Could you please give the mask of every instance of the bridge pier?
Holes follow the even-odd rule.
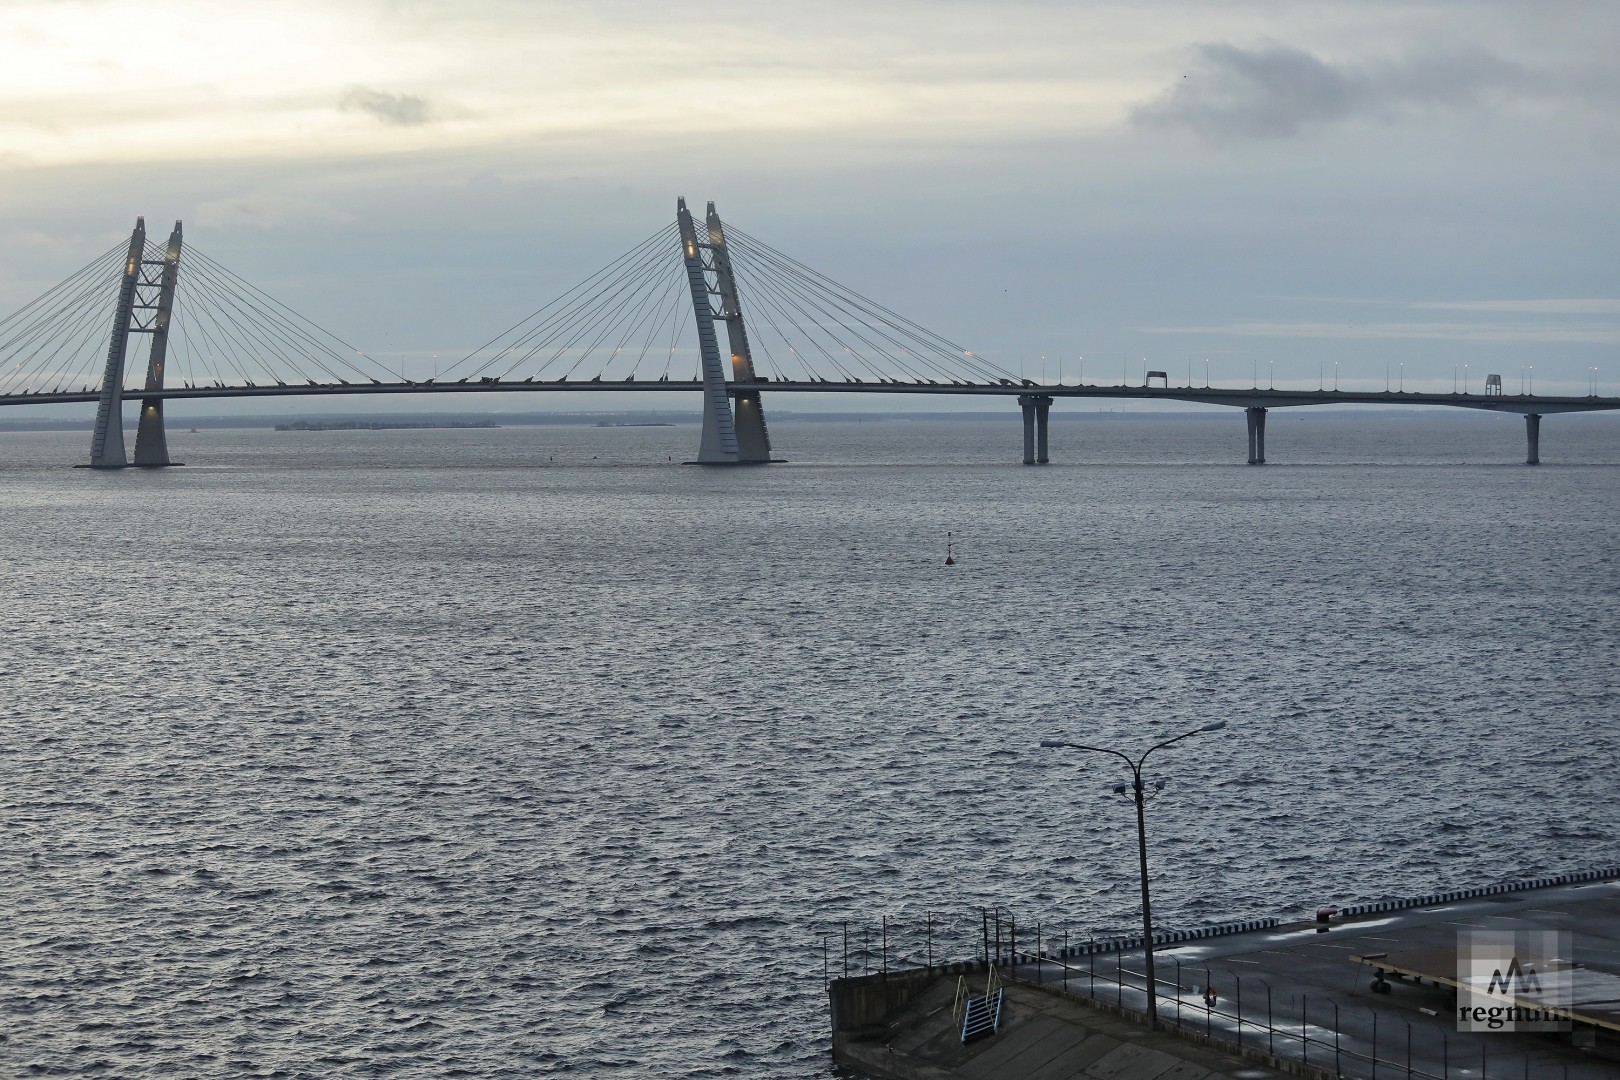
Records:
[[[707,281],[693,222],[683,198],[678,200],[677,212],[683,255],[699,338],[701,367],[704,389],[704,419],[697,464],[736,464],[739,460],[739,444],[731,401],[721,363]]]
[[[147,374],[144,390],[149,392],[163,389],[166,366],[166,350],[182,244],[182,223],[177,221],[170,236],[160,280],[156,309],[149,329],[152,336]],[[133,463],[136,467],[163,467],[175,464],[169,458],[164,421],[164,400],[157,397],[143,397],[140,406]]]
[[[711,200],[707,205],[708,246],[716,279],[714,292],[721,301],[720,310],[713,314],[725,323],[730,347],[731,373],[733,382],[754,383],[758,381],[751,357],[751,350],[741,308],[723,225]],[[772,463],[771,447],[759,391],[730,390],[738,449],[736,462],[745,464]]]
[[[92,439],[90,468],[127,468],[122,417],[124,371],[129,335],[140,333],[152,335],[145,388],[147,392],[163,390],[169,324],[171,319],[181,251],[181,223],[177,221],[170,237],[164,261],[146,260],[144,218],[138,218],[131,241],[112,331]],[[163,419],[163,398],[142,397],[133,465],[144,467],[170,466]],[[162,266],[161,273],[154,279],[147,267]]]
[[[1023,463],[1029,465],[1049,463],[1048,448],[1048,431],[1049,413],[1053,398],[1048,395],[1020,395],[1018,399],[1023,415],[1024,450]]]
[[[1247,422],[1248,442],[1248,465],[1265,465],[1265,424],[1267,409],[1263,407],[1249,407],[1245,409]]]
[[[1527,454],[1526,465],[1539,465],[1539,433],[1541,418],[1541,414],[1527,413],[1524,417],[1526,424],[1527,448]]]
[[[137,288],[141,280],[145,241],[144,217],[138,217],[132,234],[113,322],[92,437],[89,467],[107,469],[127,467],[122,414],[122,391],[125,356],[133,311],[138,299]]]

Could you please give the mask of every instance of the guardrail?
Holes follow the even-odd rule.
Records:
[[[1477,1039],[1478,1051],[1464,1049],[1466,1042],[1441,1032],[1437,1062],[1432,1031],[1421,1031],[1415,1042],[1412,1022],[1402,1020],[1392,1034],[1387,1019],[1381,1029],[1377,1010],[1364,1006],[1371,1018],[1371,1034],[1346,1033],[1337,1001],[1319,1001],[1314,1019],[1308,994],[1289,994],[1282,1007],[1290,1016],[1279,1023],[1272,989],[1261,976],[1249,975],[1249,1001],[1245,1003],[1243,976],[1208,964],[1185,968],[1177,958],[1159,958],[1174,964],[1174,976],[1155,978],[1160,1023],[1238,1053],[1261,1053],[1277,1065],[1289,1058],[1322,1075],[1369,1080],[1509,1080],[1545,1075],[1534,1068],[1530,1053],[1491,1052],[1488,1043]],[[1086,965],[1073,965],[1056,956],[1031,957],[1024,968],[1033,968],[1034,978],[1015,968],[1008,971],[1009,980],[1053,990],[1109,1007],[1123,1015],[1146,1022],[1146,973],[1126,966],[1124,957],[1116,952],[1112,971],[1096,966],[1097,954],[1088,955]],[[1232,991],[1230,996],[1210,992],[1217,980]],[[1202,973],[1202,978],[1189,984],[1183,972]],[[1057,978],[1046,978],[1049,968],[1058,968]]]

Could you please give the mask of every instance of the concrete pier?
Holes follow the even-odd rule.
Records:
[[[1267,409],[1263,407],[1247,407],[1245,411],[1247,421],[1248,443],[1248,465],[1263,465],[1265,461],[1265,425]]]
[[[1087,940],[1037,953],[984,944],[1005,987],[1000,1025],[964,1044],[958,991],[983,996],[991,978],[984,960],[833,980],[829,985],[835,1059],[886,1080],[1206,1080],[1287,1075],[1325,1080],[1361,1080],[1408,1075],[1440,1080],[1611,1079],[1620,1075],[1620,868],[1611,867],[1414,897],[1320,908],[1315,919],[1286,924],[1270,919],[1154,933],[1158,1031],[1147,1030],[1147,979],[1139,935],[1108,941]],[[1566,971],[1567,987],[1555,1008],[1569,1021],[1558,1033],[1466,1028],[1458,1023],[1461,937],[1482,931],[1566,935],[1555,960],[1539,960],[1543,978]]]
[[[1164,1033],[1152,1033],[1106,1009],[1034,987],[1008,986],[1001,1029],[992,1037],[963,1046],[952,1011],[959,975],[933,973],[900,974],[836,980],[830,988],[834,1017],[833,1054],[836,1061],[883,1080],[1163,1080],[1257,1080],[1285,1075],[1237,1056]],[[886,996],[906,995],[893,1009],[881,1009]],[[982,985],[985,975],[977,972],[963,976]]]
[[[1049,463],[1048,444],[1048,426],[1052,397],[1048,395],[1020,395],[1018,399],[1023,415],[1024,449],[1023,463],[1028,465]]]
[[[1165,1024],[1228,1046],[1259,1047],[1299,1076],[1303,1065],[1333,1066],[1327,1074],[1361,1078],[1394,1074],[1408,1066],[1432,1077],[1479,1080],[1482,1060],[1490,1080],[1522,1076],[1606,1080],[1620,1073],[1620,877],[1610,869],[1598,877],[1533,888],[1496,887],[1402,901],[1361,905],[1351,914],[1155,947],[1158,1011]],[[1572,960],[1578,971],[1568,1012],[1580,1019],[1558,1036],[1458,1030],[1456,993],[1445,981],[1457,975],[1458,930],[1572,931]],[[1042,986],[1092,987],[1102,1001],[1145,1016],[1146,988],[1140,947],[1118,952],[1040,961],[1025,953],[1008,977]],[[1205,1005],[1204,988],[1215,989],[1214,1008]],[[1312,1031],[1310,1046],[1303,1048],[1298,1032]],[[1421,967],[1422,979],[1398,974]]]
[[[1526,464],[1533,465],[1539,465],[1539,434],[1541,415],[1536,413],[1526,413],[1525,417],[1527,442],[1527,455]]]

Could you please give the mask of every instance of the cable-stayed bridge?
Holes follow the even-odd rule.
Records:
[[[1025,464],[1048,462],[1048,415],[1054,400],[1066,397],[1165,400],[1224,405],[1245,410],[1251,465],[1265,462],[1265,421],[1268,408],[1343,403],[1444,405],[1524,415],[1528,463],[1538,463],[1540,419],[1550,413],[1620,409],[1616,397],[1506,395],[1498,376],[1488,376],[1483,393],[1245,389],[1170,384],[1167,372],[1150,371],[1142,384],[1054,384],[1025,379],[723,222],[711,202],[701,223],[681,199],[673,222],[430,378],[411,379],[326,330],[183,241],[180,222],[163,244],[151,241],[141,219],[130,236],[0,322],[0,404],[97,403],[88,464],[96,468],[170,465],[163,405],[173,399],[450,393],[610,392],[701,394],[703,423],[697,461],[703,464],[755,464],[773,461],[765,410],[766,394],[795,393],[1013,397],[1022,409]],[[139,400],[133,456],[126,451],[123,398]]]

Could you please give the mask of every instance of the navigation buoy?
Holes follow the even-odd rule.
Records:
[[[952,533],[948,532],[947,537],[947,555],[944,563],[947,567],[955,565],[955,561],[952,554],[953,543],[952,538]]]

